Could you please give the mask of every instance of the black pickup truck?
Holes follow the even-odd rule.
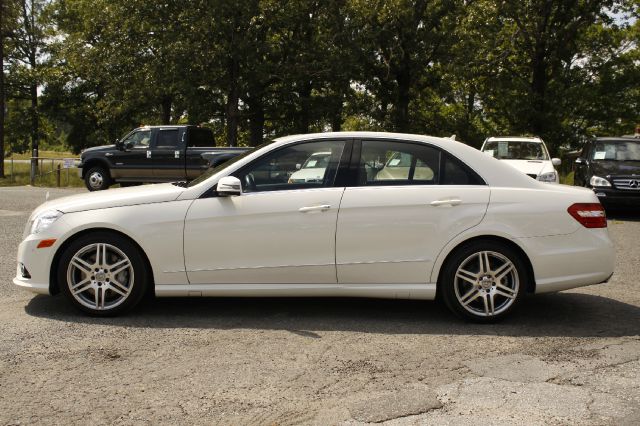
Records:
[[[210,167],[214,167],[248,150],[248,148],[215,147],[213,132],[209,129],[191,125],[146,126],[135,129],[113,145],[89,148],[81,152],[80,173],[89,191],[103,190],[116,183],[126,186],[142,183],[182,181],[194,179]]]

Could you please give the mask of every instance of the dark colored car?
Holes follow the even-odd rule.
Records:
[[[80,174],[89,190],[92,191],[108,189],[111,184],[119,183],[123,186],[142,183],[166,182],[191,180],[197,177],[210,167],[214,167],[248,150],[247,148],[216,147],[212,131],[206,128],[190,125],[178,125],[174,126],[147,126],[134,129],[114,145],[94,147],[84,150],[81,155]]]
[[[640,206],[640,138],[628,137],[598,137],[588,142],[584,147],[580,156],[575,160],[576,166],[574,181],[575,185],[592,188],[603,205],[608,208],[631,206]]]

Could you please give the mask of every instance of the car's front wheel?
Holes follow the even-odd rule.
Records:
[[[456,314],[466,319],[478,322],[493,322],[501,319],[512,312],[524,294],[529,278],[528,269],[520,254],[516,252],[508,246],[499,242],[487,240],[471,242],[455,251],[443,269],[443,278],[439,290],[447,307]]]
[[[63,252],[58,265],[57,277],[59,286],[62,292],[74,306],[86,313],[97,316],[112,316],[120,314],[134,307],[142,299],[148,284],[148,274],[145,262],[138,248],[124,237],[106,232],[98,232],[82,236],[71,243]]]

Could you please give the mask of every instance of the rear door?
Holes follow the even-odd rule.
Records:
[[[488,205],[490,191],[479,176],[458,160],[436,147],[421,143],[378,140],[365,140],[354,148],[353,161],[357,162],[357,186],[346,188],[340,206],[337,224],[336,243],[337,280],[342,284],[378,283],[395,284],[428,283],[435,259],[445,244],[462,231],[476,225],[482,220]]]
[[[203,158],[202,154],[207,151],[206,148],[211,148],[215,147],[215,142],[213,133],[209,128],[195,127],[188,127],[186,131],[186,173],[187,179],[194,179],[208,169],[209,165],[209,161]]]
[[[151,154],[153,166],[153,177],[162,180],[174,180],[185,179],[185,169],[184,142],[185,128],[167,126],[158,128],[153,139]]]

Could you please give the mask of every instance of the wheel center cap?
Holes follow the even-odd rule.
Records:
[[[95,274],[96,281],[103,282],[101,281],[105,281],[106,277],[106,273],[102,271],[101,271]]]
[[[493,284],[493,280],[491,277],[485,276],[484,278],[483,276],[479,282],[479,283],[482,288],[486,290],[491,288]]]

